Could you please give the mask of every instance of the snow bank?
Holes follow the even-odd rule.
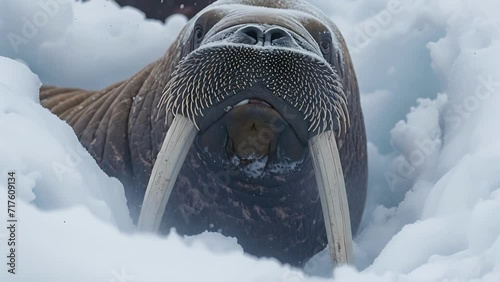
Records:
[[[369,139],[370,190],[362,229],[355,239],[356,269],[346,267],[335,270],[335,281],[500,281],[500,163],[500,152],[498,124],[500,103],[500,26],[494,17],[500,6],[495,0],[473,1],[426,0],[410,1],[389,0],[329,1],[311,0],[333,19],[343,32],[350,47],[360,83]],[[19,245],[19,272],[14,278],[0,269],[1,281],[156,281],[170,279],[176,281],[211,280],[224,281],[326,281],[280,265],[274,260],[253,258],[243,254],[233,239],[209,233],[186,239],[173,235],[165,238],[133,233],[121,185],[104,174],[80,145],[69,127],[38,105],[36,90],[40,83],[36,76],[20,63],[0,58],[0,174],[15,168],[18,175]],[[9,41],[0,41],[0,54],[25,62],[44,82],[95,88],[126,77],[161,55],[185,21],[182,17],[174,17],[165,25],[144,19],[140,13],[129,8],[121,9],[111,2],[96,0],[86,4],[52,0],[28,1],[0,1],[0,37],[5,38],[12,33],[22,34],[26,19],[34,19],[43,9],[40,3],[58,3],[60,11],[49,18],[27,42],[19,44],[17,52]],[[329,258],[322,252],[310,261],[305,271],[309,274],[331,276]],[[0,255],[6,253],[5,229],[0,229]],[[5,180],[0,185],[0,206],[6,203]],[[5,222],[6,213],[1,212],[0,221]]]
[[[38,90],[41,84],[37,76],[32,73],[28,68],[20,63],[0,56],[0,131],[2,135],[0,142],[0,172],[3,176],[14,170],[20,180],[18,190],[19,199],[31,203],[42,209],[57,209],[79,205],[85,206],[97,217],[125,230],[131,230],[132,226],[127,207],[123,187],[118,180],[110,178],[103,172],[99,168],[94,160],[81,145],[72,130],[68,125],[39,105]],[[2,180],[0,187],[5,188],[6,182]],[[7,193],[2,193],[1,197],[6,197]],[[6,199],[1,204],[6,205]]]

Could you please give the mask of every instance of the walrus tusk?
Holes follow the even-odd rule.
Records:
[[[341,165],[339,153],[336,142],[335,133],[332,131],[327,131],[314,137],[309,140],[309,144],[322,207],[328,242],[328,246],[330,254],[335,265],[348,264],[352,263],[352,237],[349,211],[343,173]]]
[[[192,121],[181,115],[176,115],[167,133],[164,141],[155,163],[150,177],[140,213],[138,224],[138,230],[145,231],[158,232],[167,203],[172,191],[181,168],[198,131]]]

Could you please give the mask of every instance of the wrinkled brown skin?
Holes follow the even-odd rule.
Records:
[[[292,181],[284,180],[281,186],[271,187],[234,182],[224,185],[217,181],[207,166],[192,148],[180,173],[166,211],[161,229],[164,234],[174,225],[179,233],[189,235],[201,233],[213,223],[214,231],[221,228],[223,234],[239,238],[248,237],[247,241],[239,240],[246,252],[259,256],[271,256],[293,265],[303,265],[304,261],[324,248],[327,241],[314,174],[310,160],[304,167],[301,179]],[[80,141],[107,174],[117,178],[123,183],[132,217],[137,220],[151,171],[171,120],[165,125],[165,117],[162,113],[157,119],[158,102],[174,68],[181,58],[181,44],[179,38],[162,58],[151,64],[129,79],[119,82],[99,91],[90,91],[42,86],[40,93],[41,104],[72,126]],[[338,142],[349,203],[352,231],[356,232],[360,223],[366,197],[367,173],[366,138],[355,73],[344,40],[339,36],[343,49],[343,62],[338,61],[333,65],[337,69],[342,69],[344,88],[347,92],[351,126],[348,132],[341,135]],[[268,198],[262,200],[262,205],[246,204],[247,196],[234,192],[242,189],[253,189],[278,194],[270,203]],[[272,6],[281,4],[262,0],[262,5]],[[184,29],[181,34],[192,31]],[[279,196],[285,190],[287,195]],[[243,4],[249,1],[241,0]]]

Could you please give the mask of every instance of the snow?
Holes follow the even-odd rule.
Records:
[[[334,271],[336,281],[500,281],[500,153],[498,124],[500,103],[500,39],[500,25],[495,16],[500,6],[496,0],[426,0],[412,1],[386,0],[332,1],[310,0],[336,22],[348,42],[359,79],[367,127],[370,175],[368,201],[361,229],[355,238],[355,267],[341,267]],[[165,24],[145,20],[140,12],[102,0],[85,3],[56,0],[0,1],[0,65],[0,175],[14,169],[17,175],[18,265],[16,276],[7,273],[5,263],[0,271],[0,281],[198,281],[333,281],[319,276],[331,276],[330,262],[325,251],[312,259],[303,272],[279,264],[275,259],[258,259],[244,254],[234,238],[227,238],[211,232],[185,239],[173,234],[166,238],[136,233],[129,217],[122,185],[116,180],[106,176],[79,143],[70,127],[39,105],[37,92],[40,82],[93,88],[97,88],[127,77],[163,54],[186,20],[180,16],[174,16]],[[0,222],[6,222],[6,180],[0,180]],[[7,229],[0,228],[0,256],[7,256]],[[22,43],[12,45],[8,35],[14,33],[24,37]],[[37,32],[22,34],[27,21],[31,21]]]
[[[110,178],[99,169],[95,161],[81,145],[70,127],[39,105],[38,90],[41,84],[40,80],[25,65],[4,57],[0,57],[0,126],[2,134],[0,141],[0,173],[5,176],[9,171],[14,170],[20,179],[18,196],[20,200],[31,202],[39,208],[51,210],[81,205],[85,206],[97,217],[124,230],[131,230],[133,226],[129,217],[123,187],[119,181]],[[7,182],[3,181],[0,187],[4,188]],[[7,202],[2,197],[2,206]],[[6,192],[1,195],[6,196]]]

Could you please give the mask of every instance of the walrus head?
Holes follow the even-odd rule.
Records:
[[[202,12],[194,22],[194,28],[184,56],[179,63],[168,84],[160,106],[175,115],[180,114],[191,120],[200,132],[196,144],[209,154],[215,165],[225,165],[224,169],[238,169],[245,173],[241,176],[270,181],[267,176],[299,168],[307,156],[307,141],[313,136],[328,130],[336,130],[339,135],[347,129],[349,120],[346,95],[339,75],[330,63],[340,54],[333,42],[334,34],[330,28],[311,15],[297,12],[294,17],[275,16],[283,11],[245,7],[238,10],[216,7]]]
[[[170,126],[150,179],[139,219],[139,227],[145,230],[158,230],[171,193],[183,164],[190,151],[201,161],[190,165],[207,174],[223,175],[216,185],[222,185],[229,195],[227,205],[241,205],[245,232],[227,232],[236,236],[244,248],[253,239],[245,234],[254,233],[260,228],[251,229],[251,225],[259,225],[246,209],[255,209],[263,222],[269,215],[262,215],[264,207],[283,212],[283,219],[299,212],[303,224],[307,208],[296,198],[304,194],[319,195],[323,219],[310,215],[311,224],[324,221],[331,253],[337,263],[350,262],[352,255],[351,228],[342,168],[337,144],[349,140],[350,120],[349,102],[356,103],[357,90],[355,78],[344,42],[335,25],[314,8],[300,1],[219,1],[200,12],[186,27],[177,46],[178,61],[158,105],[160,112],[166,113]],[[318,250],[321,244],[309,242],[310,249],[290,259],[277,255],[283,261],[299,264]],[[294,243],[308,240],[292,235]],[[355,119],[362,118],[356,104]],[[232,217],[220,210],[216,214]],[[257,254],[266,255],[261,247]],[[259,234],[263,237],[273,238],[268,234]],[[272,255],[281,250],[267,252]]]

